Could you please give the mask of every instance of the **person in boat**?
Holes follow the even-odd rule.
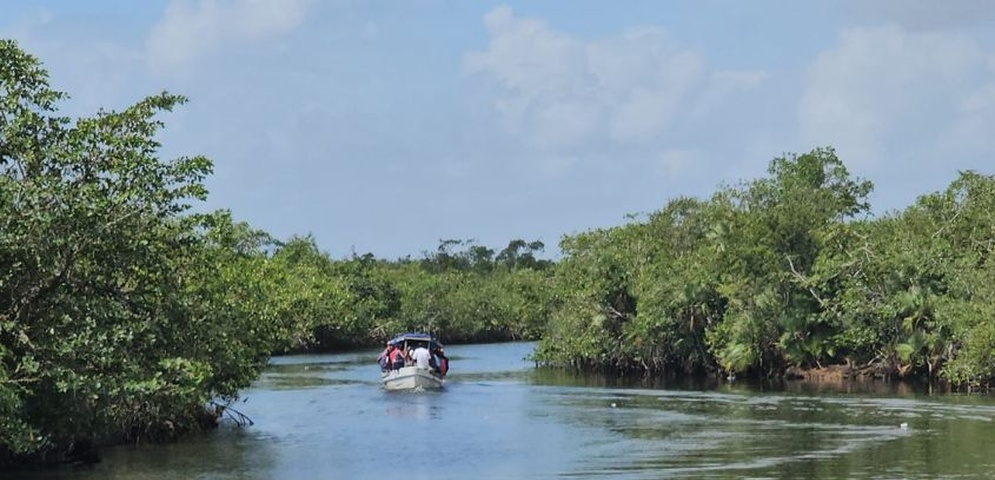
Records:
[[[434,369],[440,376],[444,377],[448,371],[449,365],[449,361],[444,352],[443,348],[441,346],[435,348],[433,352]]]
[[[429,370],[431,369],[431,354],[429,350],[424,346],[419,346],[414,349],[411,355],[414,362],[417,367],[422,369]]]
[[[401,346],[395,345],[388,355],[389,361],[389,369],[397,370],[405,366],[407,356],[404,350]]]
[[[382,371],[388,371],[390,364],[390,355],[394,346],[388,341],[384,349],[378,357],[378,362],[380,365]]]

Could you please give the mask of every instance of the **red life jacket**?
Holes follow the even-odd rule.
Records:
[[[443,355],[439,355],[438,368],[440,375],[445,376],[447,372],[449,367],[449,363],[448,358]]]
[[[405,362],[403,349],[395,347],[388,355],[388,357],[393,368],[397,368],[404,365]]]

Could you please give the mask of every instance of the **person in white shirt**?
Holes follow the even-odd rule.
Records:
[[[418,346],[412,353],[412,357],[414,360],[417,367],[423,369],[430,370],[430,364],[431,354],[429,350],[422,346]]]

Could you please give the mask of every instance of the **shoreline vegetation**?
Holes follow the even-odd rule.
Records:
[[[995,177],[964,171],[945,191],[924,195],[906,209],[874,218],[867,203],[872,183],[852,177],[831,148],[773,159],[766,177],[719,188],[710,198],[676,198],[660,209],[619,226],[564,236],[559,260],[543,260],[544,243],[517,239],[496,250],[469,240],[445,240],[418,259],[383,260],[369,254],[334,260],[309,236],[278,240],[223,211],[195,213],[190,206],[208,197],[203,183],[213,164],[204,157],[158,158],[160,117],[186,101],[164,91],[125,109],[72,120],[57,113],[67,94],[52,90],[41,64],[11,41],[0,40],[0,343],[0,469],[97,461],[100,445],[174,440],[185,433],[211,428],[275,354],[376,347],[399,331],[430,331],[447,344],[536,340],[536,365],[621,375],[768,378],[819,377],[922,378],[969,390],[989,387],[995,370]]]

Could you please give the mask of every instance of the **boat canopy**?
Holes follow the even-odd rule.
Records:
[[[415,343],[428,343],[428,350],[434,350],[439,347],[443,347],[443,345],[439,342],[430,334],[418,332],[408,332],[396,336],[389,342],[393,345]]]

